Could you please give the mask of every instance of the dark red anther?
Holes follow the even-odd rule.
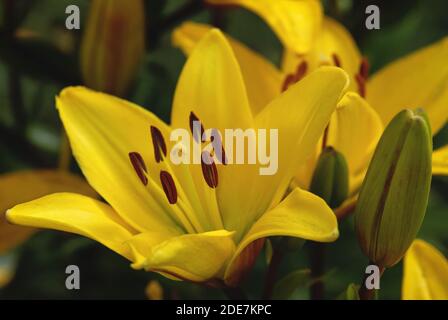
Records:
[[[218,174],[216,165],[213,160],[213,158],[209,152],[205,151],[204,151],[201,156],[201,164],[203,176],[206,182],[210,188],[216,188],[218,184]],[[207,156],[209,161],[204,161],[204,158],[207,158]]]
[[[355,77],[356,81],[357,81],[359,93],[361,97],[365,98],[366,96],[366,81],[364,77],[359,74],[358,73]]]
[[[301,80],[306,74],[308,70],[308,64],[306,61],[302,61],[297,68],[295,78],[295,82],[297,82]]]
[[[204,132],[205,131],[203,126],[198,117],[192,112],[190,112],[189,121],[190,130],[193,136],[194,140],[198,143],[199,143],[203,140],[202,139]],[[199,124],[200,126],[200,131],[199,128]]]
[[[341,67],[342,66],[340,57],[335,53],[333,53],[332,56],[333,61],[335,66],[339,67],[340,69]]]
[[[146,175],[147,174],[147,170],[146,165],[141,155],[137,152],[130,152],[129,154],[129,158],[132,165],[134,169],[142,183],[146,186],[148,182],[148,179]]]
[[[218,130],[214,128],[212,130],[211,138],[211,142],[217,159],[221,164],[226,165],[228,163],[223,143],[222,142],[221,136]]]
[[[292,85],[295,81],[295,76],[294,74],[290,74],[288,75],[287,75],[282,85],[281,91],[283,92],[287,90],[291,84]]]
[[[370,65],[367,58],[365,57],[363,57],[361,62],[359,70],[359,74],[366,80],[367,80],[369,75]]]
[[[283,92],[287,90],[290,86],[296,83],[302,79],[306,74],[308,69],[308,64],[306,61],[302,61],[298,66],[295,72],[296,73],[288,74],[286,77],[282,85],[281,91]]]
[[[162,134],[159,129],[153,126],[150,127],[151,131],[152,140],[153,142],[154,154],[156,162],[158,163],[163,160],[162,154],[162,152],[165,158],[167,155],[167,148]]]
[[[160,174],[160,180],[164,191],[170,204],[176,204],[177,200],[177,190],[173,179],[170,173],[169,173],[165,171],[161,171]]]

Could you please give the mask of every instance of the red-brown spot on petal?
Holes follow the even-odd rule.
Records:
[[[193,136],[194,140],[198,143],[202,141],[202,139],[204,132],[205,131],[203,126],[198,117],[192,112],[190,112],[189,121],[190,130]],[[198,125],[200,125],[200,129],[199,127]]]
[[[340,57],[335,53],[333,53],[332,56],[333,61],[335,66],[339,67],[340,69],[342,65]]]
[[[162,152],[165,158],[167,154],[167,148],[162,134],[159,129],[153,126],[150,127],[151,131],[152,140],[153,142],[154,154],[156,162],[158,163],[163,160],[162,156]]]
[[[203,176],[206,182],[210,188],[216,188],[218,184],[218,174],[216,165],[213,160],[213,158],[209,152],[205,151],[204,151],[201,156],[201,164]],[[208,157],[209,161],[206,161],[210,163],[207,163],[204,161],[204,157]]]
[[[148,179],[146,175],[147,171],[146,165],[141,155],[137,152],[130,152],[129,155],[130,161],[134,169],[142,183],[146,186],[148,182]]]
[[[177,190],[173,179],[171,175],[171,174],[165,171],[161,171],[160,174],[160,180],[164,191],[170,204],[175,204],[177,201]]]

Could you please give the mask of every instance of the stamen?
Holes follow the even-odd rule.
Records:
[[[289,87],[291,85],[295,82],[295,76],[294,74],[290,74],[288,75],[287,75],[283,83],[281,90],[282,92],[286,91]]]
[[[296,83],[302,79],[306,74],[308,69],[308,65],[306,61],[302,61],[298,66],[295,73],[289,74],[286,77],[282,85],[282,92],[286,91],[290,86]]]
[[[333,61],[335,66],[340,67],[340,69],[342,65],[341,62],[340,57],[335,53],[333,53],[332,56]]]
[[[367,80],[369,75],[370,65],[367,58],[365,57],[363,57],[363,58],[360,65],[359,74],[365,79],[363,80]]]
[[[355,77],[356,80],[358,85],[358,90],[361,97],[365,98],[366,96],[366,81],[364,77],[360,74],[357,74]]]
[[[227,165],[228,162],[227,159],[223,143],[220,135],[218,130],[214,128],[212,130],[211,141],[215,154],[216,152],[216,157],[220,163],[224,164],[222,165]]]
[[[218,174],[217,169],[212,157],[211,156],[207,151],[204,151],[201,156],[201,164],[203,176],[205,180],[209,187],[213,189],[217,187],[218,183]],[[203,157],[209,157],[210,163],[211,164],[207,164],[205,161],[204,163]],[[206,154],[205,156],[203,155]]]
[[[198,117],[192,112],[190,112],[189,121],[190,130],[193,136],[194,140],[198,143],[199,143],[203,140],[202,139],[204,132],[205,131],[203,126]],[[200,124],[200,134],[199,131],[197,125],[198,122]],[[196,122],[196,127],[195,125]]]
[[[150,127],[151,131],[152,140],[153,142],[154,154],[156,162],[158,163],[163,160],[162,156],[162,152],[165,158],[167,155],[167,150],[165,142],[162,134],[159,129],[153,126]]]
[[[146,175],[147,174],[147,170],[146,165],[141,155],[137,152],[130,152],[129,155],[130,161],[134,169],[142,183],[146,186],[148,182],[148,179]]]
[[[164,191],[170,204],[176,204],[177,200],[177,190],[174,181],[172,177],[169,173],[165,171],[161,171],[160,174],[160,180]]]
[[[301,80],[306,74],[308,69],[308,63],[306,61],[302,61],[302,62],[298,67],[296,71],[295,79],[296,81],[294,82],[297,82]]]

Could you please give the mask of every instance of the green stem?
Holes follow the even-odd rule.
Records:
[[[280,250],[276,249],[274,249],[272,257],[266,274],[265,283],[263,294],[262,298],[266,300],[271,299],[277,275],[277,272],[282,260],[283,260],[284,255]]]
[[[365,274],[363,277],[362,283],[361,283],[359,291],[358,291],[360,299],[363,300],[372,300],[376,299],[376,291],[378,290],[372,289],[368,289],[366,286],[366,279],[370,276],[369,274]],[[382,276],[386,268],[378,266],[380,270],[380,277]],[[369,265],[375,264],[371,262]]]
[[[322,275],[323,277],[325,266],[324,268],[325,262],[325,245],[321,243],[314,242],[310,242],[310,264],[312,283],[310,287],[310,296],[312,300],[320,300],[324,299],[324,294],[325,290],[324,283],[322,280]]]

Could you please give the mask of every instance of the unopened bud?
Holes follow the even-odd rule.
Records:
[[[322,152],[318,160],[312,179],[310,187],[310,191],[324,199],[331,208],[337,208],[345,201],[348,195],[349,183],[348,165],[343,155],[331,147],[326,147]]]
[[[424,217],[427,205],[431,180],[431,169],[432,139],[426,116],[420,111],[404,110],[396,115],[384,131],[370,164],[369,168],[361,189],[355,213],[355,224],[357,236],[362,250],[372,263],[382,267],[389,267],[399,262],[416,236]]]
[[[84,82],[89,88],[120,96],[124,95],[136,73],[139,64],[144,54],[144,24],[144,6],[142,0],[94,0],[91,4],[87,23],[81,46],[81,69]]]

